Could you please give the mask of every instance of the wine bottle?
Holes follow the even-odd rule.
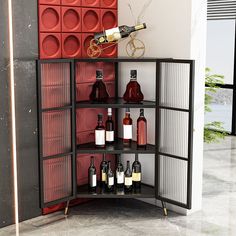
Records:
[[[124,186],[124,170],[123,166],[121,162],[121,158],[119,154],[118,158],[118,162],[116,172],[116,176],[117,188],[122,189]]]
[[[125,190],[126,192],[130,192],[132,189],[132,172],[130,168],[130,161],[127,161],[127,167],[125,173],[124,172],[125,178],[124,184]]]
[[[114,189],[114,173],[112,171],[111,167],[111,163],[112,162],[108,161],[107,177],[107,190],[109,191],[113,191]]]
[[[130,27],[131,26],[124,25],[114,28],[106,30],[104,31],[106,32],[95,33],[94,38],[95,39],[97,44],[101,44],[106,43],[118,41],[119,39],[128,37],[132,32],[138,31],[147,28],[145,23],[138,25]]]
[[[93,85],[92,90],[90,94],[90,100],[94,102],[106,102],[109,97],[106,86],[103,81],[103,71],[101,70],[96,70],[96,81]]]
[[[88,170],[89,185],[89,189],[92,191],[96,191],[97,182],[96,169],[94,163],[94,158],[92,155],[91,160],[90,166]]]
[[[105,147],[105,128],[103,124],[103,116],[102,114],[98,114],[98,124],[96,128],[95,129],[95,143],[96,147],[101,148]]]
[[[134,188],[137,189],[141,188],[141,164],[138,159],[138,155],[136,154],[135,156],[135,160],[132,165],[132,179]]]
[[[106,162],[105,153],[103,156],[103,159],[100,165],[101,182],[101,187],[104,189],[106,185],[107,181],[107,160]]]
[[[108,144],[112,144],[114,141],[114,124],[112,118],[112,108],[108,108],[108,117],[106,123],[106,143]]]
[[[141,147],[145,147],[147,144],[147,122],[145,117],[144,116],[144,109],[140,109],[140,115],[137,121],[137,145]]]
[[[123,140],[124,144],[130,144],[132,140],[132,120],[130,116],[130,109],[128,108],[126,108],[125,118],[123,120]]]
[[[131,70],[130,75],[130,80],[126,87],[126,90],[123,96],[123,99],[128,103],[140,103],[144,98],[143,93],[142,93],[140,84],[137,81],[137,70]]]

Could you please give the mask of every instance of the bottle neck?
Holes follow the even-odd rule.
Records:
[[[126,118],[130,118],[130,113],[127,112],[125,115]]]
[[[92,156],[91,161],[91,166],[94,166],[94,158]]]
[[[103,162],[106,162],[106,159],[104,154],[103,157]]]
[[[130,163],[131,162],[127,161],[127,169],[130,169]]]
[[[144,111],[140,111],[140,117],[144,117]]]
[[[138,155],[135,155],[135,161],[140,161],[138,159]]]
[[[103,79],[103,77],[97,77],[96,80],[98,81],[102,81]]]
[[[130,80],[133,81],[137,81],[137,77],[131,77]]]
[[[118,164],[122,163],[121,162],[121,158],[122,157],[118,156]]]
[[[111,164],[112,163],[108,162],[108,170],[112,169],[111,168]]]
[[[141,24],[134,26],[134,31],[138,31],[146,28],[146,24],[144,23],[145,24]]]

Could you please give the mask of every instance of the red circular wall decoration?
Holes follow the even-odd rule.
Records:
[[[62,54],[63,58],[67,58],[74,57],[72,58],[78,57],[76,58],[81,57],[81,35],[79,34],[62,34]]]
[[[81,9],[76,7],[62,7],[62,31],[65,32],[81,32]]]
[[[117,27],[117,13],[116,11],[108,10],[102,10],[101,12],[102,24],[102,28],[106,30],[107,29],[108,29],[112,28]]]
[[[51,6],[41,5],[39,11],[40,18],[39,23],[39,27],[41,32],[60,32],[61,30],[61,21],[60,17],[61,17],[60,11],[60,7],[58,6]]]
[[[82,9],[83,20],[82,29],[83,32],[95,32],[100,31],[100,11],[95,9]]]

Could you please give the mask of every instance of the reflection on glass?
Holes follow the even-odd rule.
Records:
[[[211,20],[207,22],[207,42],[206,63],[207,67],[211,68],[214,73],[224,75],[225,77],[225,84],[233,84],[233,79],[234,57],[234,53],[235,31],[235,20]]]
[[[205,123],[213,122],[214,121],[218,121],[223,123],[223,126],[225,130],[231,132],[232,126],[232,99],[233,91],[230,89],[218,89],[216,93],[211,93],[209,94],[213,97],[213,101],[210,107],[212,111],[205,114]]]

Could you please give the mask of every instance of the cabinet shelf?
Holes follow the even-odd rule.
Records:
[[[90,101],[77,102],[76,105],[77,108],[156,108],[156,102],[154,101],[143,101],[140,103],[126,103],[122,98],[114,99],[116,98],[111,98],[105,103],[97,103]]]
[[[90,192],[88,189],[88,185],[78,186],[77,189],[77,198],[154,198],[155,196],[155,191],[154,187],[148,185],[142,184],[141,189],[138,191],[133,191],[129,193],[125,193],[124,191],[118,191],[115,188],[113,192],[108,192],[104,191],[99,187],[97,187],[96,192]]]
[[[137,142],[133,141],[132,141],[130,145],[124,145],[122,139],[118,138],[116,142],[115,140],[115,143],[111,145],[107,145],[103,148],[97,148],[95,145],[95,143],[89,143],[85,144],[77,145],[77,153],[80,154],[90,154],[88,153],[95,154],[117,154],[128,153],[133,154],[131,153],[146,154],[154,154],[156,153],[156,149],[155,145],[151,145],[149,144],[145,147],[147,148],[139,147],[137,146]]]

